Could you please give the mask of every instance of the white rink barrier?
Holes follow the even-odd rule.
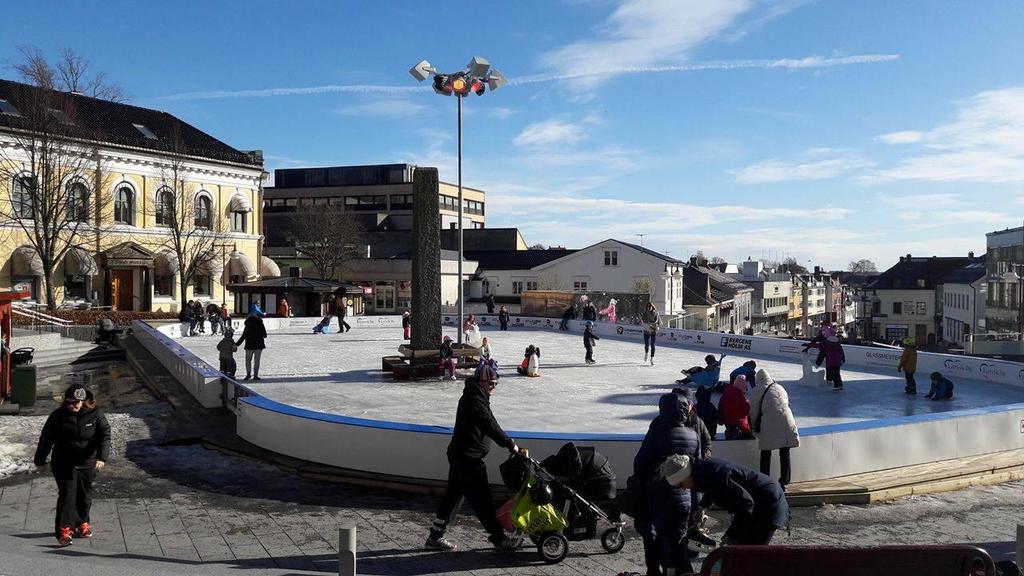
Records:
[[[444,481],[449,470],[445,454],[452,428],[363,419],[299,408],[263,397],[235,381],[228,380],[232,404],[237,415],[237,433],[245,440],[269,450],[300,459],[341,468],[413,479]],[[792,452],[793,481],[807,481],[1024,448],[1024,403],[805,428],[801,430],[801,447]],[[641,434],[552,433],[509,430],[510,435],[539,459],[555,453],[566,442],[592,446],[608,456],[618,475],[619,488],[623,487],[642,439]],[[658,343],[723,352],[799,359],[801,341],[682,330],[661,330]],[[1013,379],[1024,366],[1015,363],[921,353],[919,371],[953,370],[953,359],[962,362],[960,372],[1020,385]],[[168,347],[169,353],[156,355],[186,387],[195,386],[187,380],[191,373],[183,365],[205,376],[211,368],[173,341],[182,334],[176,324],[155,329],[145,325],[152,344]],[[888,371],[898,364],[898,351],[845,346],[848,363]],[[756,468],[760,457],[756,441],[718,441],[713,446],[713,455]],[[355,326],[400,326],[400,317],[359,316],[346,319]],[[599,335],[640,338],[639,327],[598,323]],[[513,316],[513,326],[557,329],[560,320]],[[315,325],[319,318],[265,319],[267,329]],[[500,478],[497,467],[507,455],[496,448],[487,460],[492,482]],[[497,325],[496,316],[477,316],[481,326]],[[582,322],[574,321],[572,330],[582,330]],[[453,316],[444,316],[445,323],[452,324]],[[150,337],[153,331],[163,337]]]

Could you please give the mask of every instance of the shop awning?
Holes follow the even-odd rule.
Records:
[[[164,250],[157,253],[154,257],[154,274],[158,276],[175,276],[179,274],[178,264],[178,260],[175,254],[168,250]]]
[[[234,212],[251,212],[253,208],[249,199],[244,193],[236,193],[229,202],[229,211]]]
[[[12,275],[17,276],[33,276],[40,277],[44,275],[43,264],[41,259],[34,247],[26,245],[18,247],[14,250],[11,257],[12,261]]]
[[[68,250],[65,256],[64,262],[66,274],[70,275],[87,276],[93,276],[99,274],[99,267],[91,254],[82,248],[73,247]]]
[[[279,266],[271,259],[264,254],[260,259],[259,273],[262,278],[274,278],[282,276]]]
[[[229,259],[229,264],[228,268],[230,276],[239,276],[244,278],[248,278],[257,275],[257,268],[251,259],[243,253],[236,250],[231,252]]]

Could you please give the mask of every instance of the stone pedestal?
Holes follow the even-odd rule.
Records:
[[[441,342],[441,295],[439,194],[438,173],[437,168],[416,168],[414,174],[413,197],[412,295],[411,334],[410,347],[414,350],[439,349]]]

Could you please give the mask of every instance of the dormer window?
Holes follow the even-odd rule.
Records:
[[[11,116],[20,116],[20,114],[16,108],[8,101],[0,98],[0,114],[3,114]]]
[[[145,138],[154,140],[158,140],[158,138],[149,128],[144,125],[140,124],[132,124]]]

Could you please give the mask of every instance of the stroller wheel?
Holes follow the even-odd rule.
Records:
[[[609,528],[602,533],[601,538],[602,547],[609,553],[617,553],[623,549],[625,542],[625,537],[620,528]]]
[[[549,564],[556,564],[565,559],[568,553],[568,541],[564,536],[558,533],[550,533],[543,536],[537,546],[539,553],[544,561]]]

